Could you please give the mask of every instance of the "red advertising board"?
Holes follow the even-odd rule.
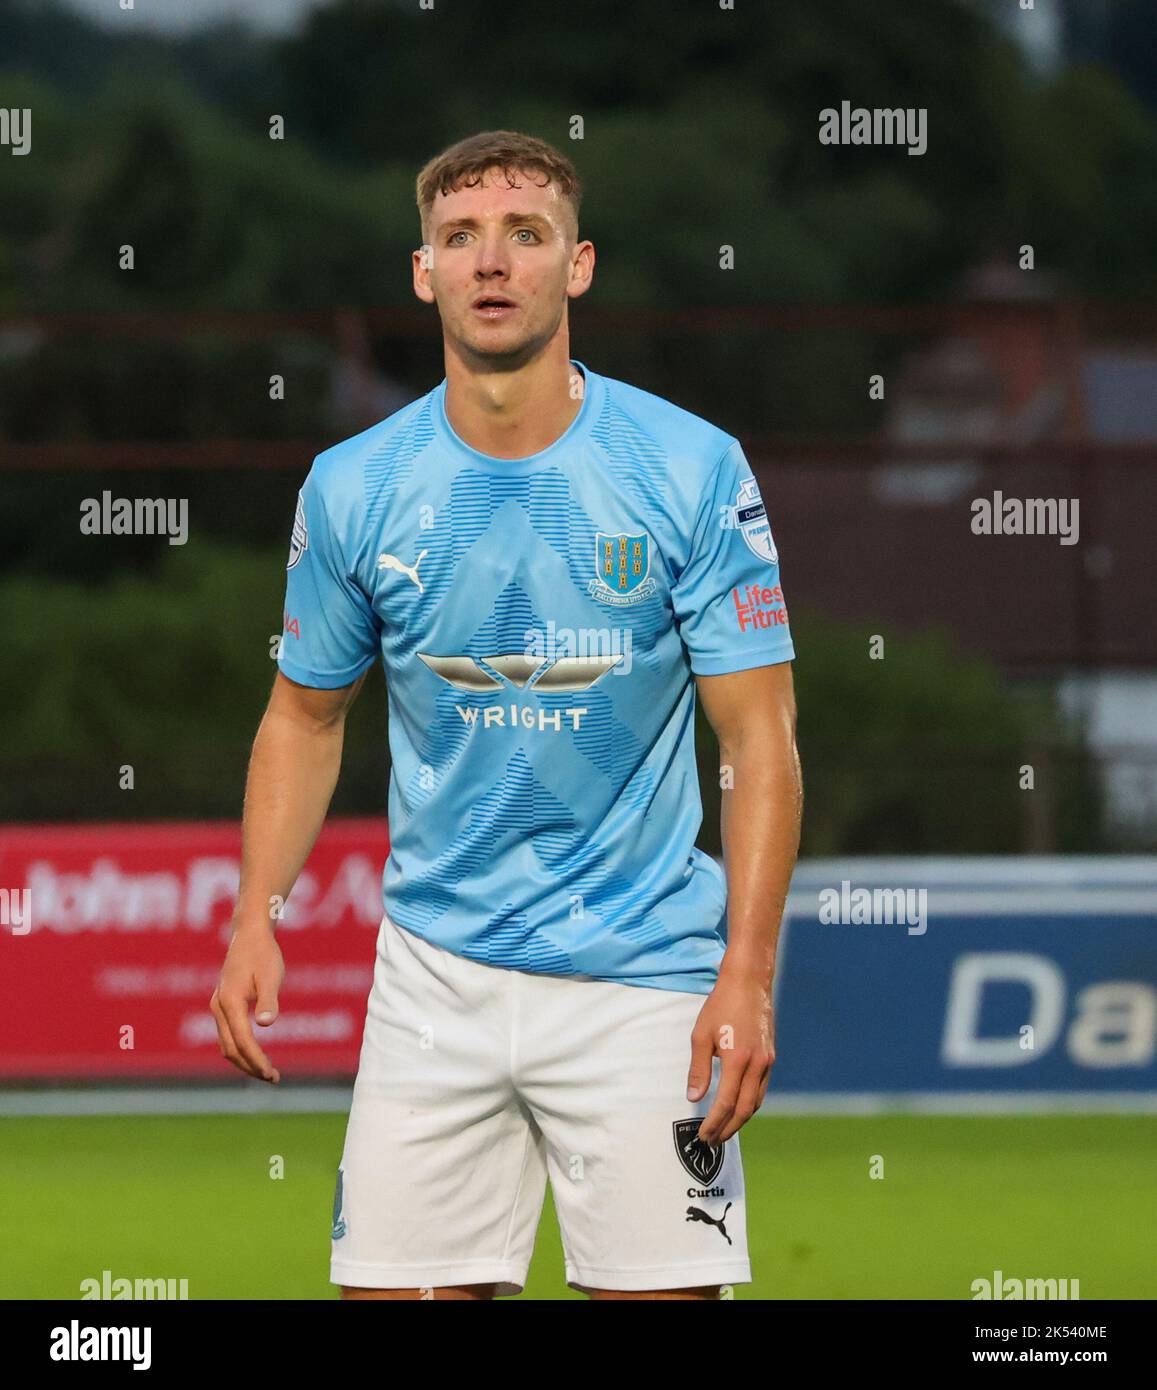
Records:
[[[236,1077],[240,1075],[220,1054],[208,1002],[220,975],[239,878],[240,826],[234,823],[0,827],[0,1078],[86,1077],[116,1079],[150,1076]],[[286,963],[278,1021],[256,1034],[286,1081],[309,1076],[352,1076],[356,1069],[381,915],[381,872],[389,848],[385,819],[327,822],[276,929]]]

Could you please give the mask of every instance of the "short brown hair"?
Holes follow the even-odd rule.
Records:
[[[416,184],[417,200],[424,236],[426,231],[428,216],[438,193],[448,194],[462,185],[474,187],[490,169],[501,168],[512,186],[516,172],[539,174],[558,187],[561,197],[570,203],[574,216],[576,235],[582,191],[578,175],[571,161],[545,141],[515,131],[499,130],[476,134],[454,144],[428,162],[418,175]]]

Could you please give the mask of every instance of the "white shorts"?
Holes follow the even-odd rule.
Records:
[[[334,1204],[331,1282],[356,1287],[414,1288],[493,1283],[500,1295],[520,1292],[525,1283],[549,1175],[562,1234],[568,1285],[600,1289],[642,1291],[750,1282],[739,1136],[712,1150],[694,1136],[715,1095],[718,1069],[705,1099],[687,1102],[690,1034],[706,996],[563,976],[536,975],[467,960],[404,931],[386,917],[379,930],[374,978]]]

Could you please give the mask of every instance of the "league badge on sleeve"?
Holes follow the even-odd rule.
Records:
[[[735,524],[748,547],[755,556],[771,564],[777,563],[778,557],[756,479],[752,477],[747,479],[741,484],[733,510]]]
[[[308,547],[307,528],[302,495],[299,491],[296,507],[289,556],[286,568],[291,569],[299,562]]]

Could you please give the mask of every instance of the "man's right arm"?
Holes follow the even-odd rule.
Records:
[[[277,997],[285,967],[275,936],[276,904],[286,901],[321,829],[339,775],[346,715],[365,678],[338,689],[317,689],[297,684],[279,672],[253,745],[245,792],[240,890],[232,922],[233,933],[219,983],[210,1002],[223,1055],[245,1073],[275,1083],[281,1078],[253,1037],[248,1008],[255,1004],[258,1023],[267,1027],[277,1016]]]

